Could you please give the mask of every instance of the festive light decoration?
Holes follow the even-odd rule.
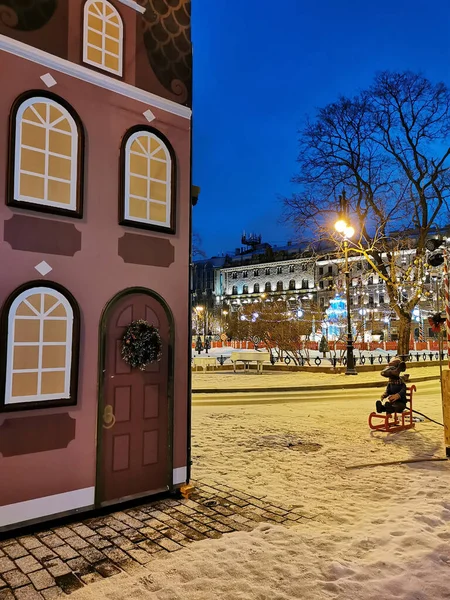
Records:
[[[329,338],[339,339],[345,329],[345,320],[347,313],[346,300],[337,295],[332,299],[330,301],[330,305],[326,311],[328,326],[328,334]]]
[[[447,247],[445,245],[444,250],[444,260],[443,267],[444,279],[445,301],[446,322],[447,344],[447,348],[450,348],[450,289],[448,267],[448,259],[449,259]],[[449,357],[449,369],[450,367],[450,355]]]

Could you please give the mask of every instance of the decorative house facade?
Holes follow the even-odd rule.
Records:
[[[189,480],[190,447],[189,416],[189,287],[191,195],[191,59],[190,0],[37,0],[25,3],[12,0],[0,13],[0,80],[4,83],[0,100],[0,275],[1,327],[0,344],[0,531],[64,514],[173,490]],[[123,336],[130,324],[141,319],[159,331],[162,357],[142,370],[130,366],[122,358]]]

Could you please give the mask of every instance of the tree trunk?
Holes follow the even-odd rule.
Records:
[[[408,361],[409,357],[409,349],[411,329],[411,322],[412,320],[410,315],[401,315],[399,325],[398,344],[398,348],[397,353],[404,361]]]

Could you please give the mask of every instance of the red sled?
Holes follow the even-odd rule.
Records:
[[[369,416],[368,423],[371,430],[374,430],[388,432],[394,432],[414,428],[415,424],[413,420],[413,413],[412,406],[413,394],[416,390],[416,386],[414,385],[407,387],[406,396],[410,407],[401,413],[396,413],[390,414],[386,413],[380,414],[373,411]],[[374,422],[377,418],[378,423]]]

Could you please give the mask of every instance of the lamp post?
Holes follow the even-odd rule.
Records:
[[[346,375],[358,375],[355,366],[352,329],[351,321],[350,300],[350,277],[348,255],[348,243],[355,232],[353,228],[346,221],[343,217],[347,217],[347,208],[345,195],[345,191],[341,197],[341,207],[343,207],[342,215],[336,223],[335,228],[338,233],[342,235],[343,239],[345,262],[346,299],[347,311],[347,350]]]
[[[204,307],[200,305],[197,305],[194,309],[196,313],[197,317],[197,324],[201,326],[201,316],[203,313],[203,325],[205,340],[206,338],[206,313],[204,313]]]
[[[361,309],[360,308],[359,313],[362,317],[362,324],[363,334],[362,336],[363,348],[366,349],[365,346],[366,325],[366,316],[367,312],[366,309]]]

